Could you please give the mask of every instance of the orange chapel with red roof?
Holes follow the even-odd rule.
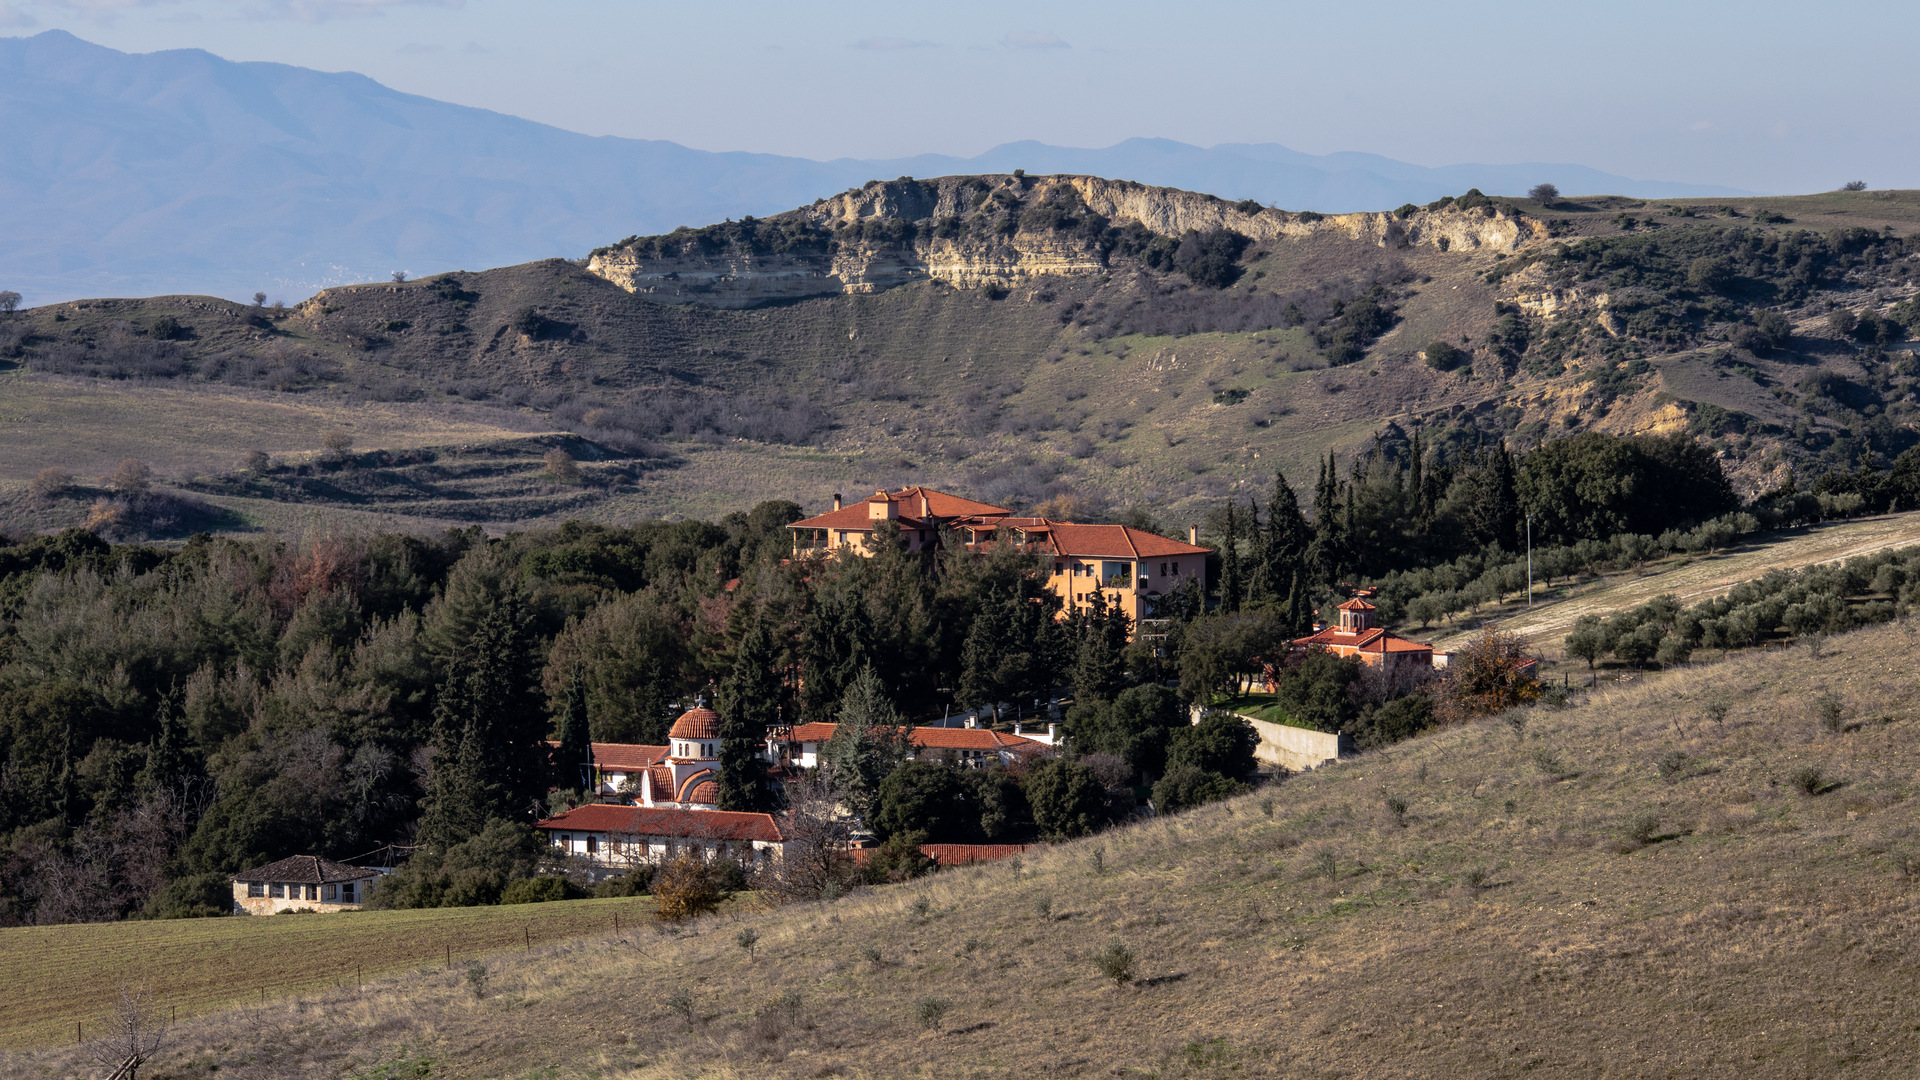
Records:
[[[1371,666],[1393,669],[1412,666],[1432,667],[1434,649],[1431,644],[1411,641],[1373,624],[1376,606],[1356,597],[1338,606],[1339,621],[1313,634],[1296,640],[1293,647],[1327,651],[1343,657],[1354,657]]]

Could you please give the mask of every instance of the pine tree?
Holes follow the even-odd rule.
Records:
[[[768,809],[763,752],[768,729],[780,722],[783,689],[778,670],[778,649],[764,612],[756,609],[746,618],[730,674],[721,687],[717,708],[721,717],[721,736],[718,803],[720,810],[757,811]]]
[[[835,734],[821,750],[823,762],[850,809],[864,820],[869,818],[882,781],[904,760],[909,747],[907,732],[901,717],[886,696],[884,685],[871,667],[866,667],[854,679],[839,710]]]
[[[1238,549],[1238,523],[1234,504],[1230,499],[1226,509],[1225,534],[1223,540],[1220,606],[1224,612],[1238,611],[1244,586]]]
[[[1311,546],[1313,533],[1300,509],[1297,497],[1282,472],[1277,471],[1269,504],[1267,524],[1269,575],[1276,600],[1287,601],[1293,590],[1282,595],[1281,586],[1289,583],[1298,572]]]
[[[169,789],[193,767],[186,750],[188,735],[174,693],[162,698],[157,718],[157,732],[149,744],[146,763],[138,779],[139,788],[144,794],[151,795]]]
[[[1322,464],[1316,488],[1312,543],[1308,562],[1315,587],[1330,587],[1338,580],[1345,541],[1340,518],[1340,486],[1334,459],[1331,453]]]
[[[1124,686],[1125,658],[1130,621],[1119,604],[1108,605],[1103,593],[1095,590],[1089,610],[1075,613],[1073,624],[1077,644],[1071,678],[1078,701],[1113,700]]]
[[[446,679],[439,688],[434,713],[435,742],[444,750],[465,743],[469,728],[476,742],[475,753],[484,775],[484,787],[495,801],[482,808],[483,817],[515,818],[524,808],[544,801],[550,778],[550,752],[545,742],[547,720],[533,692],[536,680],[524,607],[516,593],[509,592],[477,607],[465,639],[454,643]]]
[[[456,741],[442,742],[436,759],[419,831],[419,842],[431,850],[440,851],[469,839],[481,832],[491,818],[503,816],[502,791],[492,780],[488,766],[486,740],[475,722],[469,721],[462,728]]]
[[[1265,607],[1276,601],[1279,584],[1272,575],[1274,554],[1271,547],[1272,539],[1270,532],[1261,525],[1257,503],[1250,494],[1246,527],[1252,545],[1251,566],[1246,569],[1246,604],[1256,607]]]
[[[593,762],[590,719],[585,680],[580,665],[576,664],[565,686],[556,747],[552,756],[553,786],[561,790],[580,791],[586,786]]]

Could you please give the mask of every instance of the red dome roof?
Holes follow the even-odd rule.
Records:
[[[710,781],[704,781],[693,787],[687,798],[681,801],[688,803],[707,805],[717,805],[718,799],[718,788],[717,783]]]
[[[712,739],[720,737],[720,717],[713,711],[702,706],[688,711],[680,716],[673,725],[669,733],[671,739]]]

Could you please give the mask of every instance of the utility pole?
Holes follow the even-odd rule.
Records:
[[[1527,516],[1527,559],[1528,581],[1528,598],[1529,608],[1533,607],[1533,571],[1531,537],[1531,516],[1530,512]]]

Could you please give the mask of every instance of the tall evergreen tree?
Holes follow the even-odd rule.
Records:
[[[839,709],[835,734],[822,749],[823,764],[851,810],[863,819],[870,816],[882,782],[905,758],[909,747],[907,731],[901,717],[887,697],[883,683],[872,667],[863,668],[853,681]]]
[[[1312,630],[1312,607],[1309,585],[1297,568],[1291,576],[1286,613],[1287,633],[1294,637],[1307,636]]]
[[[1118,604],[1109,605],[1101,592],[1095,591],[1089,609],[1075,611],[1068,621],[1077,646],[1071,675],[1077,701],[1112,701],[1124,687],[1125,653],[1131,628],[1129,618]]]
[[[138,785],[142,792],[149,795],[172,788],[175,783],[188,774],[193,765],[188,755],[187,745],[189,738],[176,694],[169,693],[162,697],[157,717],[157,732],[149,743],[146,762],[138,779]]]
[[[1238,610],[1244,587],[1238,544],[1238,524],[1235,506],[1230,498],[1227,508],[1222,550],[1222,572],[1220,584],[1220,605],[1222,610],[1230,612]]]
[[[1329,455],[1321,465],[1320,474],[1316,485],[1312,543],[1308,562],[1315,587],[1332,586],[1339,579],[1345,539],[1341,525],[1340,484],[1333,455]]]
[[[593,762],[590,719],[586,683],[581,667],[577,662],[568,678],[563,695],[557,742],[552,758],[552,782],[556,788],[568,791],[578,791],[584,788]]]
[[[1308,555],[1314,534],[1301,511],[1297,497],[1282,471],[1276,471],[1268,512],[1267,533],[1268,573],[1276,601],[1287,601],[1291,594],[1291,581]]]
[[[1262,527],[1257,503],[1250,493],[1246,529],[1251,543],[1250,564],[1244,570],[1246,581],[1246,604],[1256,607],[1265,607],[1285,598],[1277,595],[1282,583],[1274,577],[1274,555],[1270,530]]]
[[[443,851],[448,847],[462,843],[481,832],[492,819],[506,816],[501,786],[493,780],[489,766],[487,740],[476,721],[468,720],[455,737],[438,739],[439,746],[418,832],[419,843],[431,851]]]
[[[780,723],[783,688],[778,669],[778,649],[764,612],[757,609],[748,615],[735,655],[732,671],[722,685],[716,708],[721,717],[721,741],[718,785],[720,810],[755,811],[769,809],[762,753],[769,728]]]
[[[436,699],[434,720],[435,742],[445,750],[466,743],[470,729],[492,802],[482,808],[484,817],[519,818],[527,808],[543,803],[550,778],[550,753],[545,741],[548,723],[534,692],[533,654],[524,606],[516,592],[507,591],[479,607],[464,639],[453,643],[448,672]]]
[[[812,602],[802,619],[800,652],[804,677],[801,706],[806,722],[832,722],[840,700],[860,671],[872,662],[873,629],[852,572],[830,572],[814,592]]]

